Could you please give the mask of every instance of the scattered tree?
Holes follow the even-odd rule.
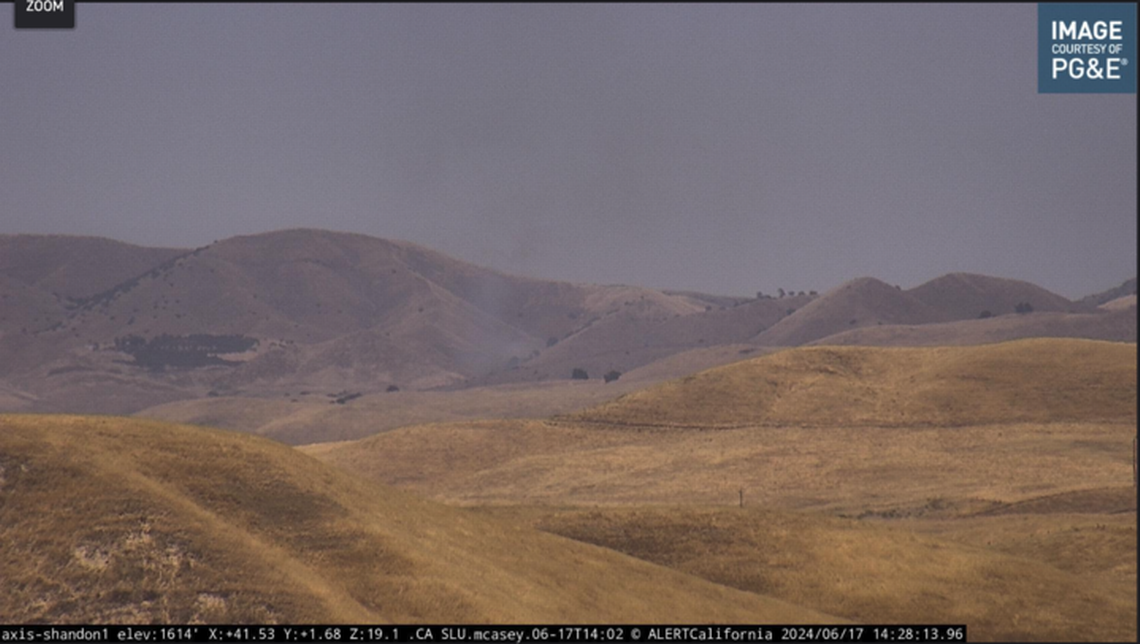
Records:
[[[553,337],[549,337],[546,343],[546,347],[551,347],[558,343],[558,339],[559,338],[551,336]]]
[[[571,375],[572,379],[579,379],[584,380],[588,379],[588,374],[585,369],[578,368],[574,368]]]
[[[979,313],[978,319],[982,319],[989,318],[993,316],[992,312],[988,310],[984,310]]]
[[[1034,310],[1031,304],[1027,302],[1021,302],[1016,305],[1015,311],[1020,314],[1030,313]]]
[[[386,389],[386,392],[397,392],[400,390],[398,386],[394,384],[390,384]]]
[[[608,383],[612,381],[618,380],[622,374],[616,370],[612,370],[603,375],[604,383]]]
[[[785,297],[786,294],[783,288],[778,288],[778,297],[781,298]]]

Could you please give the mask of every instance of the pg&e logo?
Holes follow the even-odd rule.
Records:
[[[1038,5],[1038,93],[1136,93],[1135,59],[1137,26],[1136,4],[1078,3],[1043,3]]]

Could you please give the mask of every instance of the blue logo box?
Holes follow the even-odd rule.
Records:
[[[1136,59],[1137,5],[1133,3],[1040,3],[1038,7],[1038,93],[1137,93]]]

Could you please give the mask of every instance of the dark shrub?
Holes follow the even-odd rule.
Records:
[[[1029,313],[1034,310],[1031,304],[1027,302],[1021,302],[1016,305],[1015,311],[1020,314]]]
[[[984,310],[979,314],[978,319],[982,319],[989,318],[993,316],[992,312],[988,310]]]
[[[588,379],[588,374],[584,369],[578,368],[574,368],[571,375],[572,379],[579,379],[584,380]]]
[[[398,386],[394,384],[392,384],[387,387],[386,392],[397,392],[400,390]]]
[[[612,370],[603,375],[604,383],[608,383],[612,381],[618,380],[622,374],[616,370]]]

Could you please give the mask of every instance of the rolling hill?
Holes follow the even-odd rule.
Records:
[[[942,312],[948,320],[971,320],[981,317],[998,316],[1016,312],[1018,305],[1027,304],[1035,311],[1079,312],[1091,310],[1087,305],[1076,303],[1028,282],[966,273],[951,273],[929,281],[905,292],[921,301]]]
[[[1097,306],[1118,298],[1130,295],[1136,295],[1137,291],[1137,277],[1126,280],[1120,285],[1095,294],[1084,297],[1079,302],[1087,306]]]
[[[1010,341],[1025,338],[1079,338],[1117,342],[1137,342],[1137,317],[1134,305],[1113,300],[1117,306],[1103,305],[1101,313],[1036,312],[1024,314],[1009,314],[997,317],[920,325],[886,325],[860,328],[835,334],[813,341],[809,345],[919,346],[976,345]]]
[[[0,275],[64,298],[81,300],[108,290],[186,252],[184,249],[143,247],[103,238],[60,235],[18,235],[0,234]]]
[[[798,346],[845,330],[882,324],[922,324],[945,321],[946,314],[912,295],[873,278],[866,277],[850,281],[821,295],[750,339],[755,344],[780,346]]]
[[[359,476],[623,553],[742,590],[757,592],[862,623],[906,621],[968,623],[972,641],[1132,641],[1135,637],[1136,530],[1131,447],[1136,425],[1136,346],[1132,344],[1056,339],[1036,339],[981,346],[910,349],[866,347],[808,347],[783,350],[637,391],[588,410],[545,420],[482,420],[403,427],[355,441],[306,445],[300,450]]]
[[[985,346],[922,348],[815,347],[797,349],[727,365],[621,397],[593,409],[566,416],[567,420],[636,426],[689,426],[796,425],[953,426],[994,423],[1084,421],[1136,421],[1136,345],[1082,340],[1034,339]]]
[[[0,613],[8,623],[357,623],[792,622],[840,622],[844,620],[753,593],[733,589],[607,550],[539,532],[522,525],[428,502],[402,491],[366,483],[279,444],[252,436],[138,420],[68,416],[0,416],[0,577]]]
[[[297,229],[228,238],[198,249],[144,248],[97,238],[12,235],[0,237],[0,377],[6,390],[22,394],[0,398],[0,410],[128,414],[169,402],[219,397],[282,401],[296,391],[373,395],[389,390],[453,390],[528,383],[569,383],[574,369],[584,369],[593,380],[612,372],[669,372],[690,362],[696,368],[710,364],[675,356],[724,354],[759,346],[775,348],[815,343],[903,345],[968,344],[1038,336],[1066,336],[1113,340],[1135,340],[1135,315],[1073,303],[1025,282],[956,272],[905,292],[870,277],[851,281],[820,296],[736,297],[615,285],[574,284],[512,276],[466,263],[411,243],[329,231]],[[1037,312],[1015,316],[1001,313],[1026,302]],[[977,321],[980,306],[995,317]],[[344,439],[354,433],[329,432]]]
[[[227,239],[180,255],[160,249],[152,259],[163,261],[100,292],[69,298],[66,314],[5,345],[0,359],[13,385],[38,395],[44,411],[89,410],[120,413],[138,411],[139,391],[163,390],[175,398],[202,398],[211,390],[353,387],[383,390],[391,384],[418,390],[445,385],[459,386],[472,377],[516,365],[629,301],[637,299],[648,313],[664,316],[703,310],[704,302],[692,295],[670,295],[638,287],[577,285],[520,278],[473,266],[409,243],[327,231],[289,230]],[[44,283],[51,265],[21,268],[30,255],[18,245],[23,236],[8,239],[10,272],[33,284]],[[147,382],[152,386],[114,396],[122,406],[82,396],[83,389],[116,382]],[[253,345],[235,354],[209,353],[210,339],[233,337]],[[52,303],[26,300],[39,292],[19,295],[18,309],[25,318]],[[28,248],[39,249],[46,241],[31,237]],[[150,405],[173,399],[163,395],[149,400]]]
[[[984,346],[925,349],[860,348],[798,348],[720,367],[634,392],[590,409],[545,420],[486,420],[403,427],[355,441],[309,445],[302,450],[364,477],[409,488],[436,499],[465,503],[564,503],[608,505],[638,503],[734,503],[741,487],[758,503],[788,509],[813,508],[836,512],[912,512],[937,495],[967,504],[1005,502],[1131,482],[1131,443],[1136,421],[1136,345],[1089,341],[1040,339]]]

